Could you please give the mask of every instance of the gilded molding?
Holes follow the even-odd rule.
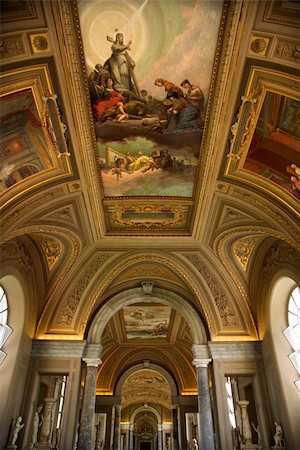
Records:
[[[85,61],[80,31],[80,26],[76,1],[68,1],[64,0],[59,2],[58,7],[60,16],[59,20],[62,24],[62,30],[64,37],[64,53],[67,59],[66,63],[72,72],[72,78],[73,96],[76,101],[72,104],[76,117],[77,115],[76,125],[79,131],[78,136],[82,143],[78,147],[82,159],[85,163],[85,175],[89,181],[90,186],[94,197],[94,208],[97,214],[100,227],[104,229],[103,215],[101,211],[103,188],[96,169],[100,170],[97,155],[96,139],[94,129],[94,123],[90,104],[88,86],[85,74]],[[88,167],[95,167],[95,170],[87,170]]]

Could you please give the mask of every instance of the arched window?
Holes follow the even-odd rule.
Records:
[[[295,367],[300,376],[300,288],[296,287],[292,292],[289,299],[288,306],[288,326],[283,332],[292,347],[294,352],[289,355],[291,361]],[[300,377],[295,382],[296,387],[300,390]]]
[[[0,364],[1,364],[6,356],[6,353],[3,351],[3,347],[8,338],[12,331],[12,329],[8,326],[7,322],[8,314],[8,308],[7,297],[5,292],[1,285],[0,286]]]

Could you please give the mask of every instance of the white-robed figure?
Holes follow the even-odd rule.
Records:
[[[130,39],[126,45],[124,42],[124,33],[120,31],[116,31],[115,40],[108,36],[107,35],[107,40],[114,43],[111,48],[112,52],[111,56],[105,63],[103,68],[108,69],[114,82],[114,88],[121,91],[124,90],[128,90],[137,94],[139,94],[139,92],[135,78],[134,74],[134,70],[135,64],[133,60],[130,56],[128,52],[131,48],[132,42]]]

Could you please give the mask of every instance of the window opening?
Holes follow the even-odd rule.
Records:
[[[12,331],[12,330],[7,323],[8,315],[8,305],[6,293],[2,286],[0,284],[0,364],[1,364],[7,355],[3,349],[4,345]]]
[[[292,347],[293,351],[289,356],[290,360],[296,369],[298,374],[298,378],[295,382],[296,387],[300,391],[300,334],[300,288],[296,287],[292,292],[289,299],[287,311],[288,317],[288,326],[283,332]]]

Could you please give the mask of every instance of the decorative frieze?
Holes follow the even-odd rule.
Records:
[[[293,63],[299,64],[300,62],[300,43],[299,41],[295,41],[283,39],[278,39],[275,46],[273,53],[274,58]]]
[[[2,60],[14,58],[18,56],[22,56],[26,54],[22,38],[22,34],[18,34],[16,35],[2,36],[0,42],[0,59]]]

